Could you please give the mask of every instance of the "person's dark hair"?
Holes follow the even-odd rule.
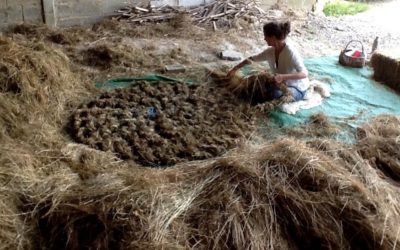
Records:
[[[278,40],[282,40],[285,39],[290,32],[291,25],[289,20],[285,22],[270,22],[266,23],[263,27],[264,36],[267,37],[275,36]]]

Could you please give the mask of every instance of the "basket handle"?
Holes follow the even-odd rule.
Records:
[[[349,45],[353,42],[357,42],[361,44],[362,49],[362,53],[364,53],[364,48],[363,43],[359,40],[352,40],[350,41],[349,41],[344,50],[345,51],[346,51]]]

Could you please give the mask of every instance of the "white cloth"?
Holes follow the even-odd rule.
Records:
[[[294,46],[290,41],[286,41],[286,45],[285,46],[279,55],[278,61],[278,65],[276,65],[275,54],[275,47],[269,47],[265,50],[257,55],[251,57],[250,59],[256,62],[267,61],[270,67],[275,73],[282,74],[287,74],[299,72],[308,72],[304,64],[303,59]],[[304,91],[308,89],[310,85],[310,82],[308,78],[296,80],[285,80],[287,86],[292,86],[296,88],[301,91]]]
[[[289,114],[293,114],[297,113],[300,109],[308,109],[313,108],[320,105],[325,97],[329,97],[330,95],[330,90],[329,86],[317,80],[312,80],[314,81],[311,81],[309,89],[306,91],[304,99],[299,101],[288,103],[283,104],[280,108],[281,111]]]

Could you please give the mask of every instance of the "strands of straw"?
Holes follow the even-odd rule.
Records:
[[[398,117],[381,116],[360,128],[356,144],[351,146],[327,139],[300,140],[288,137],[258,144],[243,144],[222,157],[177,165],[167,169],[144,169],[132,163],[119,161],[113,154],[70,143],[62,129],[63,119],[86,96],[97,93],[75,79],[73,73],[62,65],[68,65],[53,47],[44,48],[2,40],[0,44],[2,73],[0,100],[0,195],[3,201],[0,205],[0,246],[4,249],[76,249],[84,247],[102,249],[299,249],[399,249],[400,200],[397,176],[399,172],[400,123]]]
[[[214,80],[225,88],[239,97],[247,101],[253,105],[257,105],[257,109],[264,112],[270,111],[283,104],[289,102],[293,100],[284,83],[280,84],[276,83],[272,75],[267,72],[260,72],[259,70],[245,76],[238,72],[234,76],[228,77],[224,72],[219,70],[207,69],[210,75]],[[274,85],[279,87],[283,93],[283,97],[273,100],[269,100],[267,88],[268,85]]]

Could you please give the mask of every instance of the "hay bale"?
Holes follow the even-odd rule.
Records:
[[[377,81],[382,82],[382,83],[399,92],[400,92],[400,61],[396,59],[387,56],[376,52],[372,55],[370,63],[374,71],[373,78]]]

